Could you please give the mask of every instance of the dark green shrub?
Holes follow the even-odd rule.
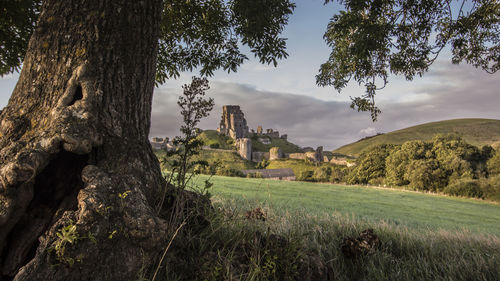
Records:
[[[489,159],[487,163],[487,167],[489,175],[493,175],[500,174],[500,152],[496,152],[494,156],[490,159]]]
[[[372,179],[384,177],[386,173],[385,169],[386,167],[386,159],[392,150],[396,148],[396,145],[384,144],[372,146],[361,153],[360,157],[356,160],[356,165],[350,172],[347,181],[350,184],[366,184]]]
[[[348,171],[348,168],[345,166],[335,165],[337,166],[333,166],[332,169],[329,181],[333,183],[339,183],[344,182],[347,180],[345,178]]]
[[[483,191],[481,188],[479,180],[468,179],[466,180],[461,180],[447,186],[442,192],[448,195],[478,198],[483,198],[484,196]]]
[[[314,170],[312,178],[314,181],[321,182],[328,182],[330,177],[332,173],[332,171],[331,167],[318,167]]]
[[[410,183],[409,186],[415,190],[426,191],[430,191],[434,192],[443,190],[448,184],[448,177],[445,170],[441,167],[439,162],[434,159],[421,159],[417,160],[412,160],[407,167],[405,172],[404,179]]]
[[[298,177],[297,180],[302,181],[313,181],[313,176],[314,172],[311,170],[305,170],[307,171],[302,171]]]
[[[384,177],[380,177],[376,178],[373,178],[369,180],[368,184],[378,186],[382,186],[384,183]]]
[[[404,143],[400,146],[396,146],[390,153],[386,160],[386,176],[385,183],[392,186],[396,185],[400,186],[409,184],[409,181],[404,179],[405,172],[410,162],[414,160],[424,159],[427,152],[431,149],[431,145],[422,141],[417,140],[415,141],[408,141]]]
[[[265,159],[261,159],[263,160],[256,165],[256,169],[266,169],[266,168],[270,163],[271,162]]]
[[[227,167],[218,167],[216,171],[216,175],[220,176],[239,177],[244,177],[243,173],[239,170]]]
[[[220,147],[219,143],[213,143],[208,146],[213,149],[217,149],[220,148]]]
[[[483,191],[484,197],[485,198],[494,201],[500,202],[500,175],[495,175],[497,176],[492,176],[488,179],[483,180],[482,183],[481,187]]]

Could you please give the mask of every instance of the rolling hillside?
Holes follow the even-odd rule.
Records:
[[[345,155],[351,155],[356,156],[360,154],[362,150],[370,146],[384,143],[397,144],[401,144],[410,140],[418,140],[429,141],[437,134],[457,133],[469,143],[478,146],[491,145],[495,148],[500,148],[500,120],[490,119],[455,119],[450,120],[428,123],[411,127],[372,137],[366,138],[350,144],[340,147],[332,152]]]

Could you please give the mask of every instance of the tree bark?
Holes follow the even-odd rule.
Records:
[[[64,0],[46,0],[44,4],[34,33],[30,41],[20,77],[8,104],[0,114],[0,280],[136,280],[140,272],[150,264],[164,243],[167,224],[156,215],[157,196],[165,185],[159,166],[148,140],[161,7],[162,0]]]

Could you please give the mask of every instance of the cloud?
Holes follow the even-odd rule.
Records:
[[[327,149],[333,149],[357,140],[365,136],[383,132],[387,132],[427,122],[459,118],[485,118],[500,119],[500,112],[498,108],[500,102],[498,74],[490,75],[468,66],[458,66],[441,64],[431,75],[431,81],[425,85],[408,83],[413,93],[425,93],[425,99],[398,99],[394,102],[386,101],[380,104],[383,112],[378,122],[372,123],[368,113],[360,113],[350,109],[348,102],[320,100],[309,96],[259,90],[251,85],[223,82],[211,82],[211,88],[207,94],[215,99],[216,106],[210,116],[201,122],[200,127],[204,129],[217,129],[223,105],[228,104],[240,105],[250,128],[256,129],[258,125],[277,130],[282,134],[288,134],[289,140],[301,146],[323,146]],[[176,102],[180,89],[167,88],[156,90],[153,107],[151,136],[177,136],[181,120]]]
[[[359,131],[359,135],[360,134],[364,136],[368,136],[375,135],[377,132],[375,128],[373,127],[369,127],[364,129],[363,129]]]

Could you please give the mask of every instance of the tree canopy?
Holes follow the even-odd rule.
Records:
[[[159,42],[156,82],[162,84],[169,78],[179,76],[180,71],[191,71],[198,68],[202,76],[211,76],[215,70],[221,68],[228,72],[235,71],[248,58],[240,49],[242,45],[246,45],[262,63],[277,65],[278,60],[287,57],[286,46],[286,39],[280,36],[295,6],[290,0],[232,0],[228,1],[220,0],[164,0],[162,10],[163,10]],[[16,0],[0,2],[0,10],[7,15],[0,18],[0,76],[19,70],[43,0]]]
[[[358,0],[338,0],[346,9],[333,16],[324,35],[325,42],[333,49],[328,60],[322,65],[316,78],[317,84],[321,86],[334,86],[339,92],[352,80],[366,87],[366,92],[362,96],[352,98],[351,107],[363,111],[369,111],[375,121],[380,111],[375,104],[376,91],[384,88],[388,81],[389,74],[402,75],[408,80],[412,80],[415,76],[422,76],[447,45],[451,45],[452,62],[456,64],[465,62],[481,68],[490,73],[496,72],[500,67],[500,3],[496,0],[382,0],[378,1]],[[325,0],[326,4],[335,0]]]
[[[333,16],[323,37],[332,50],[327,61],[321,65],[316,81],[319,86],[332,86],[340,92],[352,80],[366,87],[366,92],[359,97],[352,97],[351,107],[361,111],[369,111],[375,121],[380,111],[375,102],[376,92],[386,86],[390,74],[401,75],[410,81],[416,76],[422,76],[446,46],[451,46],[452,63],[466,62],[493,74],[500,68],[500,3],[495,0],[384,0],[377,1],[358,0],[324,0],[325,4],[338,1],[345,9]],[[228,72],[235,71],[248,57],[239,49],[245,44],[261,62],[276,65],[279,59],[286,58],[286,38],[279,37],[296,5],[289,0],[165,0],[163,4],[156,79],[157,84],[164,83],[168,78],[177,77],[181,71],[199,70],[202,75],[211,76],[215,70],[221,68]],[[0,2],[0,76],[19,70],[42,0],[14,0]]]
[[[400,145],[391,145],[385,144],[372,146],[364,150],[345,179],[348,183],[359,184],[386,184],[390,186],[407,186],[412,189],[425,191],[440,192],[458,196],[480,197],[484,195],[494,197],[498,194],[498,186],[493,182],[499,180],[494,177],[498,172],[497,166],[499,158],[491,146],[485,146],[481,149],[466,142],[459,136],[454,134],[442,135],[438,134],[429,142],[419,141],[408,141]],[[479,193],[476,189],[479,189],[485,189]]]
[[[16,71],[19,71],[32,33],[37,19],[40,5],[41,2],[37,0],[14,0],[10,1],[0,1],[0,76]]]

